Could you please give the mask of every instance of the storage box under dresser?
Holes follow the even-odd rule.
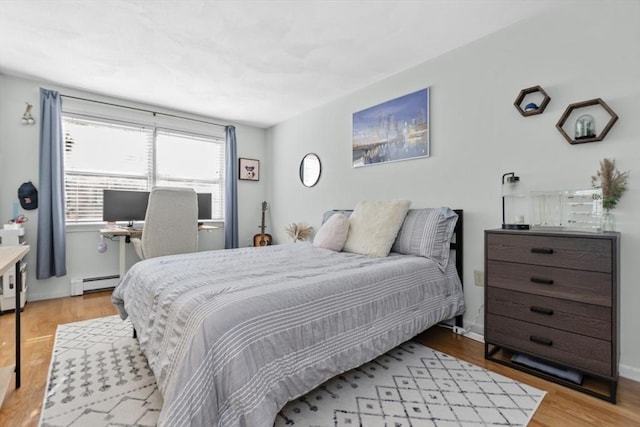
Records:
[[[619,233],[542,232],[542,231],[498,230],[485,230],[485,357],[568,386],[615,403],[618,374],[619,334],[618,330]],[[552,366],[578,371],[584,375],[583,383],[578,384],[511,361],[511,356],[515,353],[530,356]]]

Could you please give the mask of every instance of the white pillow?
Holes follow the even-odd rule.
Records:
[[[344,247],[344,251],[363,254],[374,257],[386,257],[389,253],[409,208],[411,202],[407,200],[395,200],[393,201],[362,201],[357,204],[349,219],[350,225],[349,233]]]
[[[313,246],[332,250],[338,252],[342,250],[348,235],[349,229],[349,220],[343,213],[338,213],[331,216],[320,228],[316,234],[313,241]]]

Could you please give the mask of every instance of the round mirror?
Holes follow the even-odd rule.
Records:
[[[321,172],[321,165],[319,157],[313,153],[307,153],[303,158],[300,164],[299,173],[300,179],[303,185],[307,187],[311,187],[317,184],[319,180]]]

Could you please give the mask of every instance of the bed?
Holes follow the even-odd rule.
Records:
[[[337,374],[362,365],[443,320],[454,319],[460,327],[464,304],[461,280],[462,211],[458,210],[456,224],[449,253],[453,254],[446,265],[425,257],[390,252],[388,256],[378,257],[326,249],[311,243],[293,243],[263,247],[202,252],[149,259],[134,265],[115,289],[112,298],[122,318],[130,318],[143,351],[155,376],[164,400],[158,426],[272,426],[279,410],[289,401],[306,393]]]

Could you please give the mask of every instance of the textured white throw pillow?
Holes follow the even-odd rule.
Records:
[[[339,252],[342,250],[348,235],[350,223],[348,218],[343,213],[336,213],[329,218],[320,228],[316,234],[313,241],[313,246],[328,249]]]
[[[357,204],[349,219],[350,225],[349,234],[343,250],[349,252],[358,253],[374,257],[386,257],[389,253],[409,208],[411,202],[407,200],[394,200],[392,201],[362,201]]]

